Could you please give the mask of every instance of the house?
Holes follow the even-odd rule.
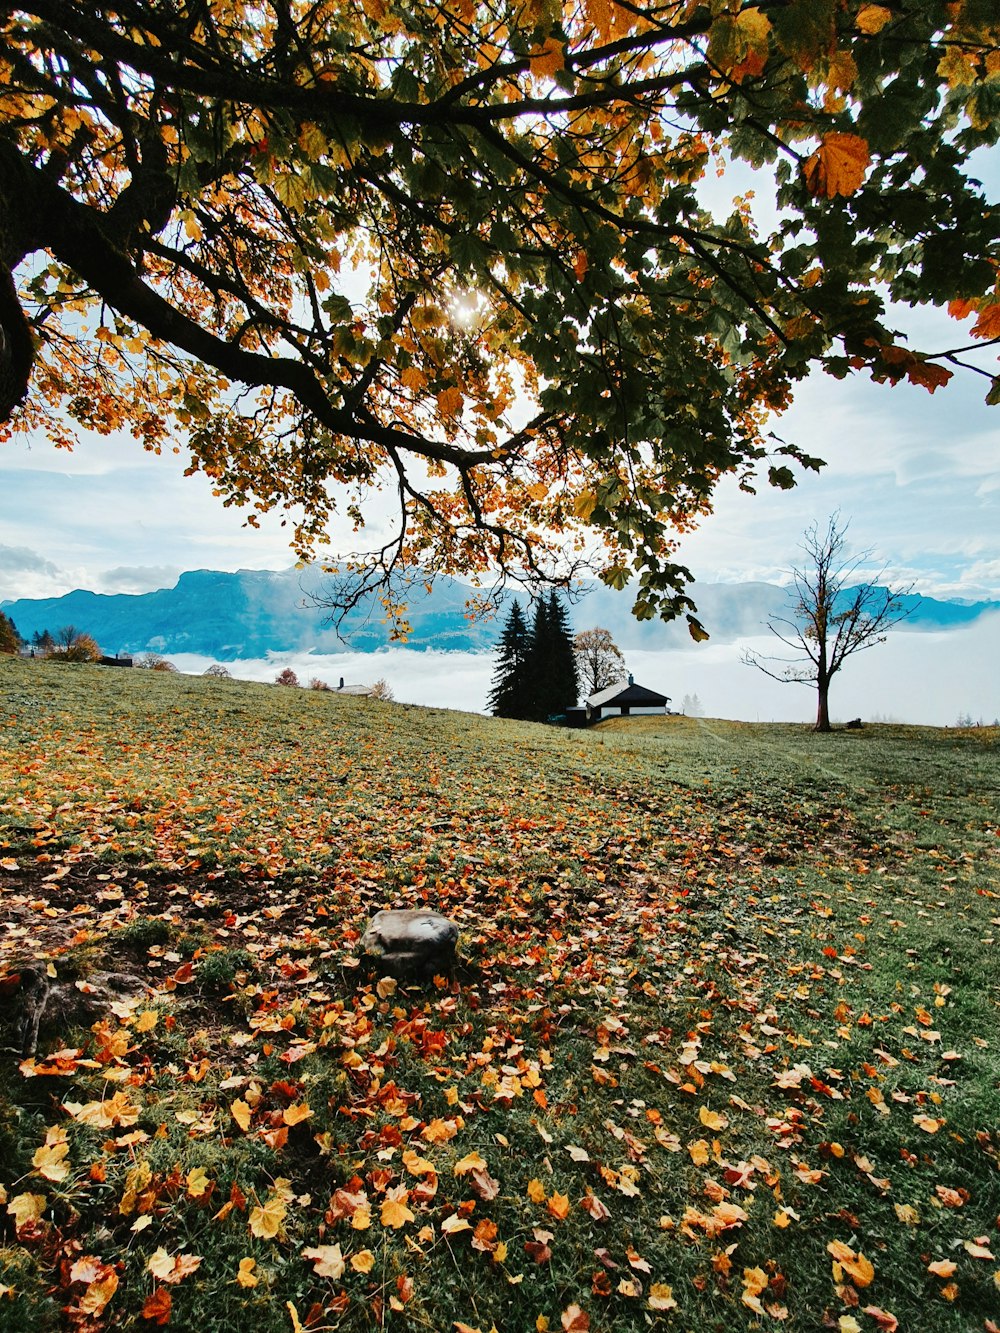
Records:
[[[633,675],[629,675],[627,682],[619,682],[592,695],[581,706],[567,710],[567,722],[573,726],[585,726],[609,717],[626,716],[665,716],[668,710],[669,697],[635,683]]]

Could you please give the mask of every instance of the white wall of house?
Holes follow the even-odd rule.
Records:
[[[629,710],[629,716],[646,715],[652,715],[661,716],[665,714],[665,706],[650,706],[648,707],[631,707]]]

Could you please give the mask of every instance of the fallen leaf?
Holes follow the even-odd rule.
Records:
[[[245,1288],[254,1288],[260,1280],[254,1273],[257,1261],[251,1257],[246,1257],[240,1260],[239,1268],[235,1279],[236,1283]]]
[[[345,1263],[339,1243],[331,1245],[321,1245],[303,1250],[303,1257],[312,1261],[315,1273],[319,1276],[330,1278],[335,1280],[341,1277],[345,1268]]]

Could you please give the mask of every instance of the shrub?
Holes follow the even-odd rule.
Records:
[[[203,675],[206,677],[218,679],[232,679],[231,672],[223,665],[218,663],[214,663],[206,669]]]
[[[331,687],[323,680],[314,677],[309,684],[309,688],[313,690],[331,692]]]
[[[370,698],[380,701],[394,701],[394,695],[390,687],[383,677],[374,683],[371,689]]]
[[[162,672],[177,673],[177,669],[175,665],[156,653],[146,653],[135,660],[134,667]]]
[[[297,687],[299,683],[298,677],[292,668],[286,666],[275,678],[275,684],[283,686],[290,686]]]

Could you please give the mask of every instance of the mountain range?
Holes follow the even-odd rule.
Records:
[[[265,657],[269,653],[313,651],[325,653],[374,651],[392,642],[381,603],[373,594],[345,619],[338,634],[321,602],[330,580],[319,567],[297,567],[281,571],[193,571],[182,574],[174,587],[140,594],[102,594],[80,589],[56,598],[10,600],[0,606],[25,638],[71,625],[94,636],[106,654],[193,653],[224,661]],[[470,621],[465,603],[473,591],[459,580],[441,577],[428,592],[422,582],[416,582],[408,597],[409,647],[475,652],[492,650],[501,631],[498,620]],[[752,582],[736,584],[696,584],[690,589],[700,617],[716,643],[761,634],[768,618],[787,613],[789,590],[775,584]],[[630,614],[631,598],[597,583],[582,585],[569,610],[574,629],[608,628],[621,648],[674,649],[692,646],[685,623],[637,622]],[[943,601],[911,594],[904,599],[909,614],[898,628],[912,631],[952,629],[967,625],[985,613],[1000,611],[1000,602]]]

